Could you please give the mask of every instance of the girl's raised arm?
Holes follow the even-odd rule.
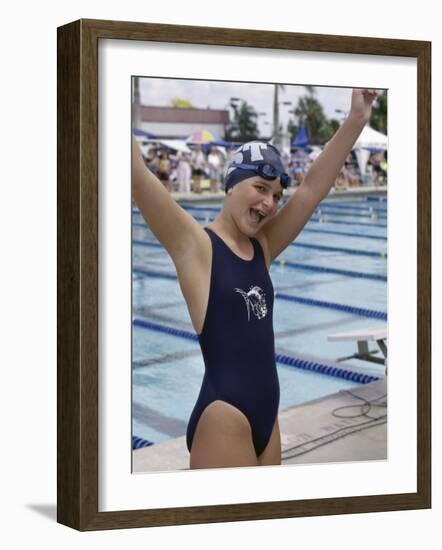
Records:
[[[326,197],[333,185],[349,153],[371,115],[371,105],[377,95],[376,90],[354,89],[352,94],[351,109],[347,118],[312,165],[301,184],[287,203],[280,210],[263,228],[263,232],[267,241],[270,255],[272,261],[290,244],[303,228],[321,201]]]
[[[132,146],[132,181],[133,197],[140,210],[143,217],[151,230],[171,256],[175,263],[179,263],[181,258],[195,252],[205,236],[203,230],[195,219],[177,204],[156,176],[146,167],[136,140],[133,137]]]

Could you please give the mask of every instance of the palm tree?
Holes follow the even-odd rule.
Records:
[[[298,120],[298,125],[307,129],[310,141],[313,144],[318,144],[326,141],[329,128],[328,129],[327,119],[323,111],[322,105],[312,96],[299,98],[297,107],[295,109],[295,114]]]
[[[258,116],[256,111],[253,107],[243,100],[239,108],[236,103],[230,103],[234,111],[234,116],[233,121],[226,130],[226,139],[235,141],[250,141],[258,138],[259,133],[256,121]]]
[[[322,104],[314,97],[316,94],[316,88],[313,86],[304,86],[308,94],[298,99],[298,103],[293,112],[295,116],[293,120],[289,120],[289,132],[292,139],[296,136],[297,132],[300,127],[306,127],[309,137],[310,144],[322,144],[328,141],[336,131],[339,126],[339,122],[334,119],[328,119],[324,113]]]

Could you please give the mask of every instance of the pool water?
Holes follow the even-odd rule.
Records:
[[[276,353],[329,365],[336,365],[342,369],[383,377],[383,366],[351,358],[337,364],[337,359],[352,355],[356,350],[356,342],[329,342],[326,337],[332,333],[385,325],[385,319],[369,317],[364,310],[387,313],[387,254],[386,201],[370,201],[363,199],[323,201],[320,213],[314,215],[294,243],[286,249],[271,267],[270,272],[275,290],[274,323]],[[187,423],[199,392],[204,371],[204,364],[185,303],[180,291],[172,261],[147,227],[138,211],[134,209],[132,238],[133,298],[133,319],[150,321],[150,327],[133,326],[133,435],[155,443],[185,434]],[[280,410],[356,386],[361,383],[277,363],[281,391]],[[187,202],[184,206],[204,226],[214,217],[221,204],[194,205]],[[334,308],[333,304],[362,310],[361,314]],[[307,303],[289,301],[285,297],[308,299]],[[332,306],[317,305],[318,300]],[[305,249],[297,243],[313,246]],[[324,246],[340,250],[323,250]]]

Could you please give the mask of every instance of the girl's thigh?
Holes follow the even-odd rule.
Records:
[[[248,420],[239,409],[221,400],[217,400],[208,405],[201,415],[196,428],[192,443],[190,463],[190,469],[203,468],[215,468],[249,466],[257,466],[258,462],[253,444],[251,428]]]

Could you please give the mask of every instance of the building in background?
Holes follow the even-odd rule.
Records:
[[[179,138],[184,139],[194,132],[204,129],[224,139],[226,127],[229,123],[229,112],[226,110],[221,110],[151,106],[140,105],[139,110],[139,129],[164,139],[175,139]]]

